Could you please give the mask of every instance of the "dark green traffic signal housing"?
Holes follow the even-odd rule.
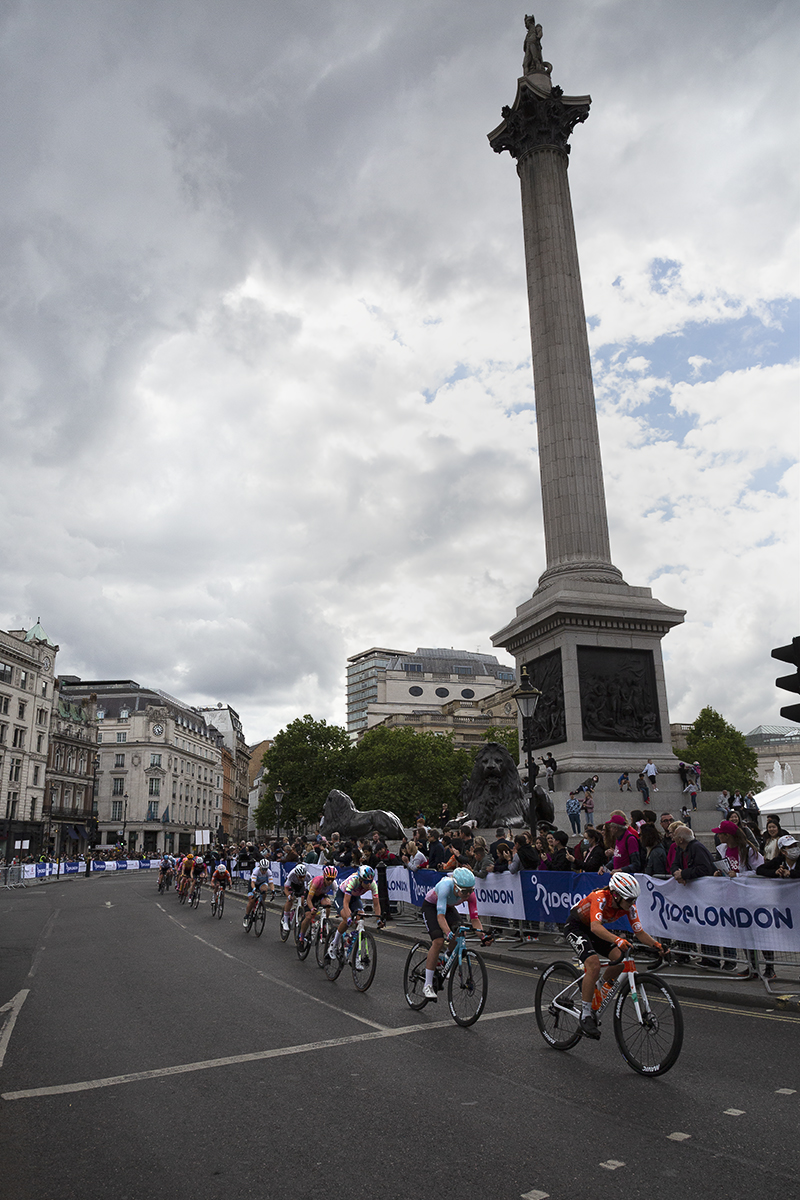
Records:
[[[796,673],[778,678],[775,682],[777,687],[787,691],[800,694],[800,637],[795,637],[790,645],[773,649],[771,653],[773,658],[792,664],[795,668]],[[800,703],[784,706],[780,709],[781,716],[800,724]]]

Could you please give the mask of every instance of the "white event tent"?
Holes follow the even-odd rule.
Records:
[[[800,784],[776,785],[757,794],[756,798],[762,819],[771,814],[780,815],[783,827],[794,832],[800,831]]]

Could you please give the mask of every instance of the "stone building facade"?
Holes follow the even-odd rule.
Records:
[[[95,795],[96,771],[98,765],[96,699],[94,695],[80,701],[69,701],[56,690],[56,699],[51,713],[43,819],[45,824],[43,848],[58,858],[83,853],[95,843],[97,836],[97,803]]]
[[[0,631],[0,860],[7,862],[41,853],[43,847],[45,784],[50,723],[54,700],[55,663],[58,647],[51,642],[38,622],[29,630]]]
[[[96,696],[97,742],[96,795],[98,832],[102,846],[123,845],[128,853],[158,854],[164,851],[186,851],[196,842],[196,830],[207,830],[214,841],[221,820],[223,788],[222,735],[194,709],[162,691],[146,688],[131,680],[84,681],[72,676],[60,677],[60,697],[74,705]]]

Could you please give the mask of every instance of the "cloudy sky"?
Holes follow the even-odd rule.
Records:
[[[60,649],[59,670],[88,678],[131,677],[197,704],[231,702],[254,742],[306,712],[344,723],[345,657],[369,646],[448,646],[492,652],[490,639],[530,594],[545,567],[518,181],[510,156],[493,154],[486,141],[521,74],[524,6],[505,0],[294,0],[5,0],[0,9],[0,272],[0,628],[26,627],[38,617]],[[593,96],[591,119],[573,133],[570,174],[593,356],[614,560],[628,580],[688,614],[664,642],[672,721],[689,721],[709,702],[744,730],[780,719],[770,649],[798,634],[798,397],[797,74],[799,9],[788,0],[536,0],[545,53],[564,92]]]

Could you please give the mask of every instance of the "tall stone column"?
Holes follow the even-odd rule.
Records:
[[[516,160],[521,186],[546,555],[546,563],[534,595],[517,609],[516,617],[491,640],[510,651],[543,693],[535,719],[531,750],[552,749],[559,762],[561,788],[576,786],[589,774],[599,774],[605,787],[624,769],[637,773],[648,757],[667,773],[677,765],[672,755],[660,640],[685,614],[654,599],[649,588],[627,586],[611,558],[600,446],[576,240],[568,179],[569,139],[576,124],[586,121],[592,100],[587,96],[567,96],[551,82],[551,65],[541,59],[541,28],[528,16],[524,70],[513,105],[502,110],[503,121],[488,137],[494,151],[508,151]]]

